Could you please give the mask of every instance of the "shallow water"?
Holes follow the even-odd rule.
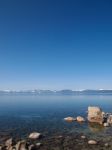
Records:
[[[93,124],[89,124],[86,122],[82,124],[80,124],[76,122],[68,123],[63,120],[64,117],[70,116],[77,117],[75,116],[80,115],[86,117],[88,117],[87,116],[86,112],[89,105],[94,106],[99,106],[106,112],[112,112],[112,96],[44,96],[24,95],[25,96],[17,95],[1,95],[0,98],[0,137],[1,139],[7,136],[12,136],[17,138],[22,137],[26,137],[30,132],[35,131],[41,132],[42,134],[50,136],[51,135],[58,135],[70,133],[74,133],[75,134],[76,132],[88,135],[97,138],[99,138],[107,136],[112,136],[112,128],[104,128],[101,126]]]

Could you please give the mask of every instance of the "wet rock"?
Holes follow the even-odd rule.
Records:
[[[29,146],[28,149],[29,150],[30,150],[34,149],[34,145],[33,144]]]
[[[109,144],[107,143],[103,144],[106,146],[104,147],[109,147]]]
[[[79,116],[77,118],[78,123],[79,122],[84,122],[85,120],[83,117]]]
[[[41,143],[36,143],[36,146],[39,147],[43,144]]]
[[[112,114],[108,116],[107,123],[112,124]]]
[[[96,133],[104,131],[104,126],[100,125],[102,124],[91,122],[88,123],[89,130],[93,132],[94,133]]]
[[[17,150],[13,148],[15,147],[11,146],[6,149],[8,150]]]
[[[29,137],[29,138],[34,140],[39,138],[41,135],[41,134],[37,132],[34,132],[30,134]]]
[[[12,138],[8,139],[5,143],[5,146],[9,147],[12,146]]]
[[[97,143],[98,142],[94,140],[90,140],[89,139],[88,144],[92,145],[96,145]]]
[[[103,115],[104,117],[104,112],[102,112],[101,108],[97,107],[93,107],[89,106],[88,109],[88,121],[91,122],[95,122],[101,124],[103,124],[104,120],[104,118]]]
[[[12,150],[16,150],[16,148],[14,147],[12,147]]]
[[[106,122],[102,125],[105,127],[109,127],[110,126],[108,122]]]
[[[81,138],[84,139],[87,137],[83,135],[82,134]]]
[[[57,137],[59,138],[63,138],[63,136],[61,135],[59,136]]]
[[[76,118],[71,117],[67,117],[63,119],[66,120],[64,121],[71,122],[76,120]]]
[[[2,146],[0,144],[0,150],[2,150]]]
[[[26,150],[26,141],[24,140],[20,141],[16,144],[16,150]]]

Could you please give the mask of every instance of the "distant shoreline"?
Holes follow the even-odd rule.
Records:
[[[18,91],[10,90],[0,90],[0,95],[19,95],[17,94],[22,95],[27,95],[25,94],[30,95],[73,95],[71,96],[80,95],[112,95],[112,90],[80,90],[82,91],[78,90],[80,91],[66,90],[56,90],[58,91],[54,90],[56,91],[50,90],[22,90]]]

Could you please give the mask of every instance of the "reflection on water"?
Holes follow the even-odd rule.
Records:
[[[106,128],[102,127],[104,126],[96,123],[88,123],[88,127],[91,132],[96,133],[101,132]]]
[[[104,111],[108,112],[112,112],[112,96],[26,96],[20,96],[18,95],[14,96],[10,96],[6,95],[8,96],[0,96],[0,135],[2,138],[6,135],[10,135],[16,137],[25,136],[29,134],[29,133],[33,131],[37,131],[41,132],[46,135],[54,134],[69,133],[74,133],[76,132],[88,134],[92,136],[100,136],[111,135],[112,133],[112,129],[110,128],[105,128],[100,125],[96,124],[91,124],[86,122],[82,124],[75,122],[68,123],[63,120],[63,118],[70,116],[75,117],[79,115],[86,117],[87,115],[86,111],[88,106],[91,105],[97,106],[101,107]]]

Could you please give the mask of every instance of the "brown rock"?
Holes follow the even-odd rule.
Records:
[[[104,117],[103,119],[104,112],[102,112],[102,110],[98,107],[93,107],[89,106],[88,109],[88,121],[91,122],[95,122],[100,124],[104,124],[103,123]]]
[[[31,139],[38,139],[41,135],[41,134],[37,132],[34,132],[30,134],[29,137]]]
[[[72,117],[67,117],[63,119],[66,120],[64,121],[71,122],[76,120],[76,119]]]
[[[109,115],[107,121],[109,124],[112,124],[112,115]]]
[[[105,127],[109,127],[109,123],[107,122],[106,122],[102,125]]]
[[[24,140],[20,141],[16,144],[16,150],[26,150],[26,141]]]
[[[89,139],[88,144],[92,145],[96,145],[97,143],[98,142],[94,140],[90,140]]]
[[[79,122],[84,122],[85,120],[83,117],[79,116],[77,118],[78,123]]]
[[[10,147],[12,144],[12,138],[8,139],[5,143],[5,146]]]

